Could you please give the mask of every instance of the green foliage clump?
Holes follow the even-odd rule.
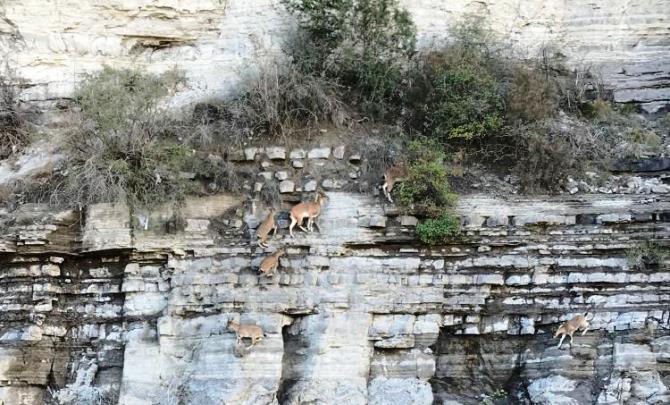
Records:
[[[417,130],[438,139],[468,141],[489,137],[501,129],[504,123],[505,106],[502,82],[499,77],[499,61],[494,58],[495,51],[490,33],[480,21],[469,19],[455,27],[452,33],[454,40],[444,49],[421,54],[415,61],[414,75],[411,88],[405,101],[409,110],[413,113],[412,122]]]
[[[427,129],[434,137],[442,139],[455,139],[470,140],[484,137],[497,131],[502,127],[503,123],[504,106],[503,99],[494,76],[488,72],[484,66],[475,61],[462,60],[457,64],[447,66],[440,62],[432,67],[431,82],[432,90],[423,106],[426,119],[425,125]]]
[[[600,98],[595,99],[597,100],[590,101],[586,101],[580,104],[579,110],[583,116],[596,122],[604,122],[609,121],[614,118],[615,112],[611,104],[607,101]]]
[[[419,215],[434,218],[438,217],[444,213],[445,209],[455,203],[456,197],[450,190],[449,183],[449,173],[444,164],[446,156],[441,145],[435,140],[415,140],[409,144],[409,163],[407,169],[407,178],[397,186],[398,200],[401,206],[410,211]]]
[[[634,267],[640,269],[644,269],[660,265],[669,257],[668,248],[663,246],[657,242],[652,240],[645,240],[643,243],[627,250],[626,255],[629,264]]]
[[[422,243],[430,245],[445,243],[459,235],[461,223],[460,218],[448,212],[446,212],[436,219],[429,219],[417,225],[416,230],[417,236]]]
[[[433,245],[446,242],[458,234],[460,230],[460,219],[450,212],[456,200],[456,195],[451,192],[449,185],[449,173],[445,165],[446,155],[442,146],[434,140],[426,139],[419,139],[411,142],[409,146],[409,161],[407,167],[407,175],[402,182],[397,185],[397,200],[403,210],[427,219],[416,226],[416,235],[422,243]]]
[[[309,43],[293,49],[293,55],[299,65],[304,67],[310,72],[336,78],[340,83],[353,89],[358,92],[363,102],[370,106],[379,106],[398,99],[402,90],[402,81],[403,71],[415,49],[416,29],[407,11],[400,6],[397,0],[282,0],[289,10],[297,17],[300,24],[307,34]]]
[[[494,405],[498,403],[507,403],[508,394],[506,390],[499,387],[493,394],[489,395],[484,395],[484,398],[480,401],[480,405]]]

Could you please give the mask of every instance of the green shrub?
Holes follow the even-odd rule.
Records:
[[[80,108],[84,117],[96,132],[104,134],[114,133],[129,127],[138,126],[147,131],[161,132],[165,127],[159,125],[165,117],[165,112],[159,108],[159,101],[168,95],[182,80],[174,74],[156,75],[144,74],[136,70],[126,69],[118,70],[106,66],[97,74],[88,76],[77,88],[75,94],[75,100]]]
[[[422,243],[430,245],[445,243],[459,235],[461,223],[460,218],[448,212],[444,212],[441,216],[435,219],[429,219],[417,225],[416,230],[417,236]]]
[[[506,390],[499,387],[493,394],[489,395],[485,394],[480,402],[480,405],[494,405],[500,403],[508,403],[508,394]]]
[[[415,27],[407,11],[400,7],[397,0],[282,0],[289,10],[297,17],[301,27],[308,35],[310,44],[293,50],[292,54],[298,65],[308,69],[308,73],[321,74],[335,78],[342,84],[351,88],[358,93],[365,104],[383,110],[385,104],[399,99],[402,88],[402,78],[405,67],[414,51],[416,35]]]
[[[645,156],[661,154],[663,151],[663,141],[661,137],[657,135],[654,131],[642,128],[638,126],[632,126],[634,127],[627,128],[623,134],[626,144],[622,152],[625,157],[636,159],[641,158]]]
[[[427,140],[415,140],[410,143],[409,150],[409,162],[407,170],[407,178],[397,186],[398,202],[405,210],[425,217],[436,218],[442,215],[448,207],[454,204],[456,197],[450,190],[448,178],[449,174],[444,164],[446,156],[441,145],[435,141]]]
[[[669,257],[668,248],[663,246],[657,242],[652,240],[645,240],[643,243],[627,250],[626,255],[628,261],[631,266],[641,269],[644,269],[660,265]]]
[[[448,67],[436,66],[434,72],[433,93],[429,95],[430,99],[424,107],[426,115],[426,125],[433,136],[442,139],[456,138],[466,140],[484,137],[499,130],[503,124],[503,101],[495,79],[482,65],[464,63]]]
[[[598,97],[596,100],[583,102],[580,106],[580,111],[583,116],[596,122],[604,122],[609,121],[613,119],[616,112],[613,108],[611,103]]]
[[[412,112],[412,126],[418,131],[444,141],[449,139],[467,141],[489,137],[498,132],[503,127],[505,108],[502,75],[498,65],[504,61],[495,51],[491,33],[480,20],[470,19],[455,27],[452,32],[454,39],[447,47],[439,51],[433,51],[419,55],[415,60],[415,67],[410,89],[405,100],[408,110]]]

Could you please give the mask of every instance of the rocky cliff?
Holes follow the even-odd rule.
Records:
[[[160,72],[176,67],[185,72],[191,86],[173,100],[178,105],[224,94],[233,90],[241,75],[260,60],[277,57],[284,37],[293,24],[278,0],[103,0],[5,0],[0,3],[0,53],[15,78],[23,80],[21,97],[43,108],[58,108],[58,100],[71,95],[75,85],[85,73],[96,71],[106,64],[116,67],[136,66],[151,72]],[[467,14],[483,16],[521,55],[536,57],[544,47],[564,56],[568,65],[590,70],[615,89],[615,99],[619,102],[639,102],[651,112],[667,105],[670,97],[670,6],[666,0],[613,1],[609,0],[580,1],[574,0],[551,1],[503,0],[470,1],[403,0],[418,28],[420,45],[425,47],[442,44],[451,25]]]
[[[48,398],[87,404],[102,399],[129,405],[161,403],[294,404],[461,404],[494,403],[495,393],[505,389],[509,403],[558,404],[661,404],[670,402],[670,262],[636,267],[626,251],[648,240],[663,250],[670,244],[670,196],[664,188],[642,194],[581,194],[533,198],[479,194],[461,197],[458,209],[464,224],[463,235],[448,246],[423,247],[412,237],[416,218],[402,214],[378,196],[358,193],[361,161],[357,151],[336,144],[313,148],[253,147],[230,156],[237,164],[260,171],[258,179],[277,178],[282,197],[278,234],[264,250],[250,237],[266,210],[258,201],[229,194],[190,199],[179,211],[180,222],[168,208],[136,213],[123,205],[96,204],[80,212],[29,205],[0,211],[0,306],[0,403],[38,405]],[[330,197],[319,220],[320,233],[287,235],[286,209],[301,198],[309,198],[318,184]],[[552,334],[561,322],[586,311],[592,328],[558,350]],[[226,324],[232,319],[261,326],[267,337],[250,349],[248,340],[239,344]],[[261,258],[282,246],[287,250],[276,276],[260,277],[257,269]],[[249,191],[263,183],[252,177],[246,181]]]

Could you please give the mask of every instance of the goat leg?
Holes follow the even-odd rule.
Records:
[[[561,348],[563,341],[565,337],[565,334],[563,334],[561,338],[558,346],[556,347],[559,349]]]
[[[289,233],[291,238],[293,238],[294,237],[293,232],[292,232],[295,225],[296,225],[297,221],[295,218],[291,217],[291,223],[289,227]]]

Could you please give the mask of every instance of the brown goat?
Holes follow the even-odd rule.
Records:
[[[391,193],[393,189],[395,184],[404,180],[407,175],[407,166],[404,164],[398,164],[388,168],[384,174],[384,182],[381,188],[382,188],[384,194],[390,203],[394,203],[391,197]]]
[[[586,318],[586,313],[583,315],[579,315],[575,316],[571,319],[563,323],[557,330],[553,338],[559,337],[557,336],[562,335],[558,346],[559,350],[561,346],[566,335],[570,337],[570,344],[572,347],[573,334],[580,329],[583,329],[582,335],[585,334],[589,327],[589,323]]]
[[[279,263],[279,258],[286,253],[282,248],[274,253],[264,258],[260,264],[259,271],[264,274],[267,278],[273,275],[278,267]]]
[[[228,323],[228,328],[236,332],[237,342],[239,344],[243,338],[250,338],[252,341],[251,345],[248,348],[252,347],[265,336],[265,335],[261,327],[254,325],[243,325],[230,319]]]
[[[322,206],[327,199],[326,195],[320,191],[318,191],[314,202],[302,202],[294,206],[290,211],[291,223],[289,227],[289,233],[292,238],[294,236],[292,232],[293,228],[297,224],[299,228],[306,232],[311,232],[313,229],[313,225],[316,225],[320,233],[320,228],[315,219],[320,215]],[[301,225],[306,217],[308,219],[307,230]]]
[[[272,230],[273,236],[276,235],[277,227],[276,221],[274,216],[276,211],[274,208],[270,208],[268,214],[266,218],[257,229],[256,234],[258,238],[258,245],[262,247],[268,247],[266,242],[269,235]]]

